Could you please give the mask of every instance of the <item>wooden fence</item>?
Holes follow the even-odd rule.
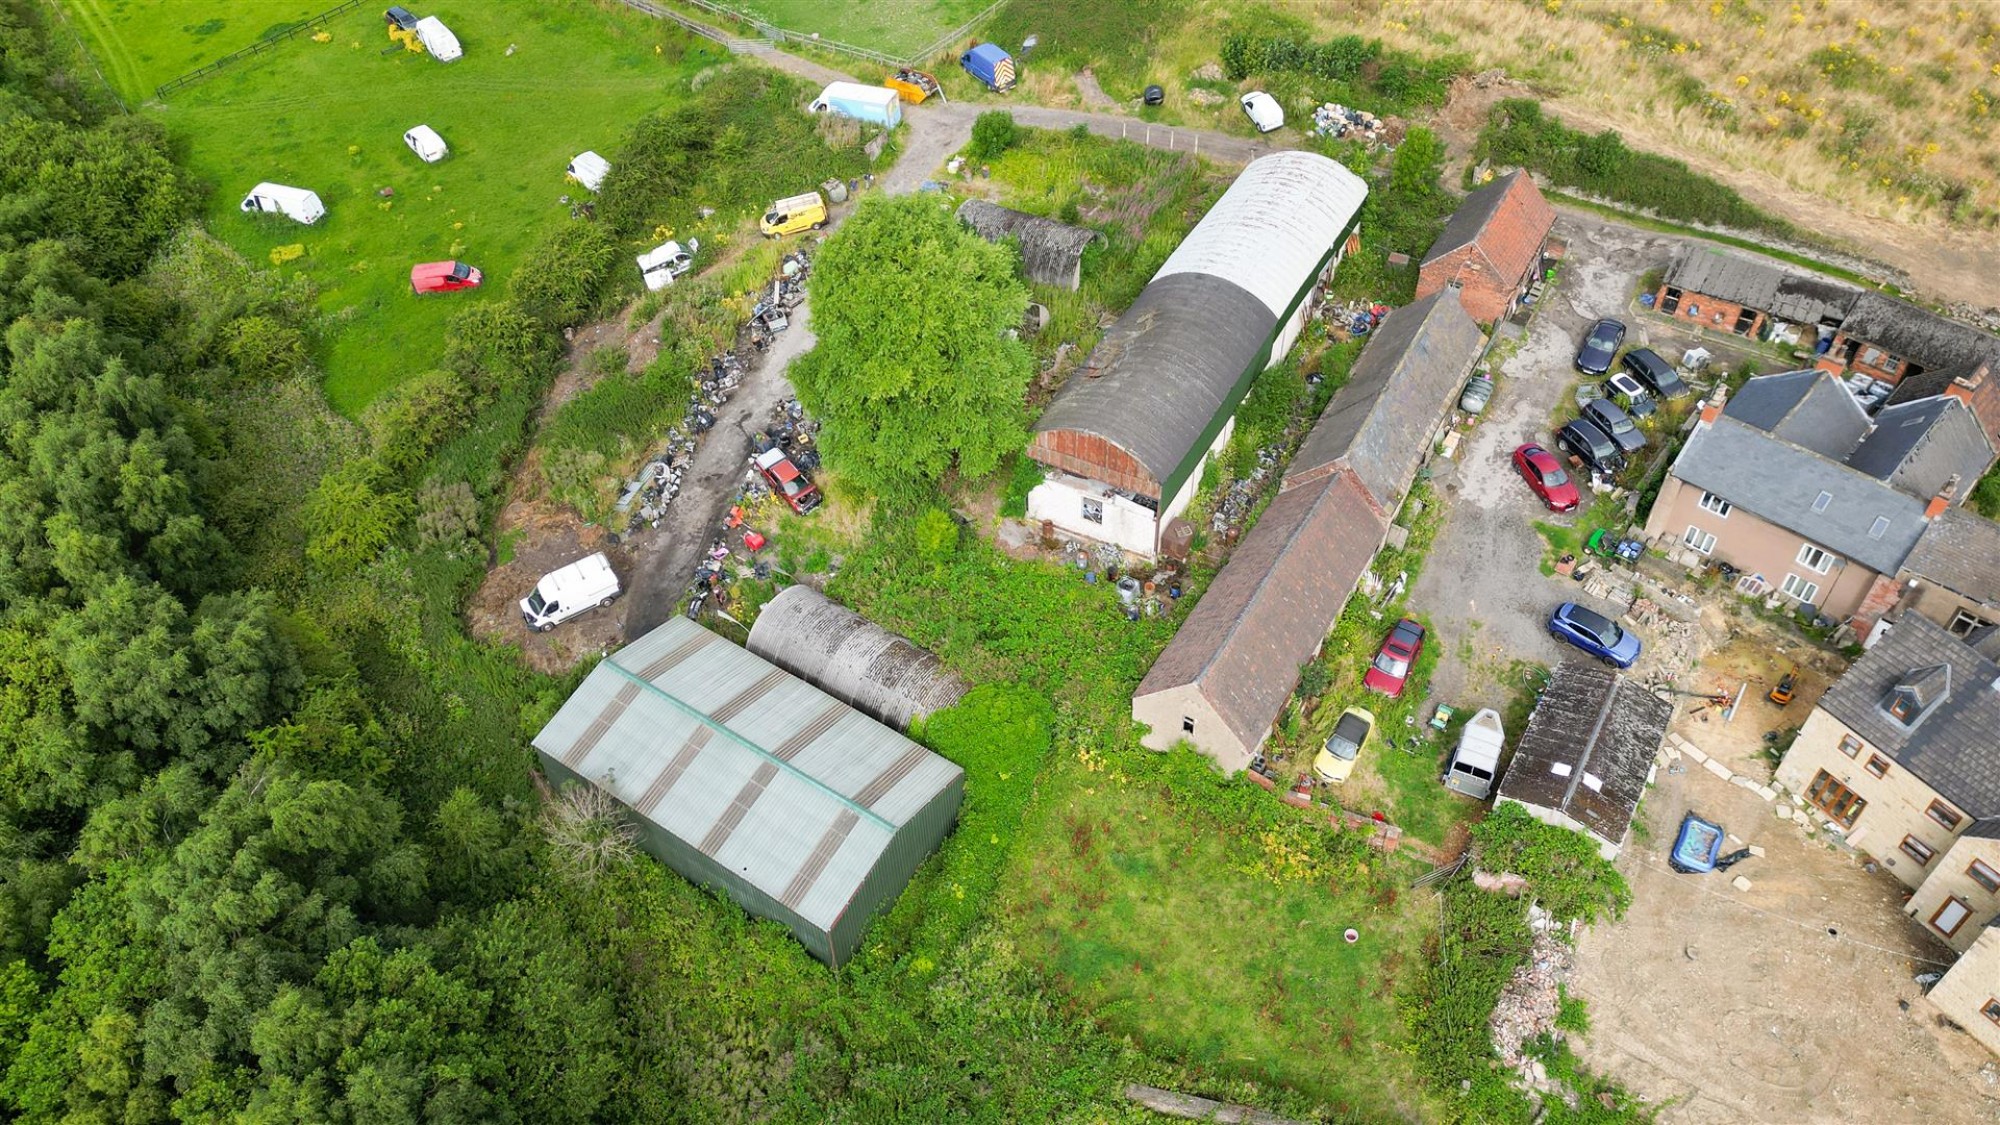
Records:
[[[170,80],[156,88],[156,96],[163,100],[170,93],[211,77],[229,65],[259,54],[309,31],[334,17],[362,7],[364,0],[347,0],[342,4],[301,21],[281,31],[271,34],[248,47],[225,56],[197,69]]]
[[[722,18],[753,27],[759,38],[781,43],[789,40],[890,67],[907,67],[917,65],[944,51],[971,34],[972,30],[999,9],[1006,0],[997,0],[957,28],[945,34],[911,55],[899,56],[822,37],[777,27],[749,14],[713,0],[677,0],[682,3]],[[714,30],[670,12],[649,0],[620,0],[628,6],[654,16],[672,20],[707,38],[728,42],[725,38]]]

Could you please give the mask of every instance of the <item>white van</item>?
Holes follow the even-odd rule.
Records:
[[[567,174],[588,191],[597,192],[611,168],[609,162],[593,151],[585,151],[572,160],[567,167]]]
[[[410,129],[403,135],[406,145],[422,160],[427,163],[436,163],[448,154],[448,149],[442,137],[428,125],[419,125]]]
[[[1466,725],[1443,780],[1447,789],[1478,800],[1484,800],[1490,795],[1504,744],[1504,731],[1499,713],[1490,707],[1479,711]]]
[[[1240,100],[1241,107],[1259,133],[1268,133],[1284,127],[1285,115],[1279,103],[1267,93],[1260,91],[1253,91],[1242,96]]]
[[[302,224],[311,225],[326,214],[326,210],[318,196],[313,191],[267,182],[257,184],[241,201],[240,210],[247,213],[281,213]]]
[[[598,553],[545,575],[530,594],[519,602],[526,626],[538,632],[548,632],[558,624],[593,607],[609,607],[622,591],[619,581],[606,555]]]
[[[440,62],[449,63],[462,57],[462,48],[455,35],[439,20],[435,16],[422,18],[416,23],[415,32],[429,54]]]
[[[692,269],[699,242],[692,238],[684,248],[678,241],[669,241],[636,258],[647,290],[659,290],[671,284],[674,279]]]

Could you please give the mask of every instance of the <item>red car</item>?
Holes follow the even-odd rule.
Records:
[[[1392,698],[1400,697],[1424,643],[1425,629],[1419,622],[1405,617],[1397,623],[1386,638],[1364,677],[1364,687]]]
[[[774,448],[754,457],[753,463],[775,493],[783,499],[798,514],[805,515],[817,507],[821,498],[815,486],[781,449]]]
[[[484,279],[481,271],[457,260],[416,264],[411,271],[411,282],[414,293],[421,294],[457,291],[479,287]]]
[[[1513,463],[1535,493],[1552,512],[1574,512],[1580,504],[1579,490],[1558,459],[1541,446],[1530,443],[1518,447],[1512,454]]]

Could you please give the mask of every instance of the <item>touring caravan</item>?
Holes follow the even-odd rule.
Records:
[[[240,204],[240,209],[247,213],[281,213],[302,224],[311,225],[325,215],[326,210],[316,193],[305,189],[265,182],[256,185]]]
[[[1444,784],[1450,790],[1478,800],[1484,800],[1490,795],[1504,745],[1504,729],[1498,711],[1488,708],[1481,710],[1467,723],[1444,778]]]
[[[403,135],[406,145],[422,160],[427,163],[436,163],[448,154],[448,148],[439,134],[428,125],[419,125],[410,129]]]
[[[598,191],[611,168],[609,162],[593,151],[585,151],[572,160],[567,167],[567,174],[584,188],[594,193]]]
[[[421,18],[416,24],[415,33],[427,52],[438,61],[447,63],[459,59],[463,54],[461,46],[455,35],[435,16]]]

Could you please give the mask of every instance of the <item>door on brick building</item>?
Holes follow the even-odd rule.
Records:
[[[1660,306],[1662,312],[1671,315],[1678,311],[1683,295],[1680,289],[1672,287],[1665,287]]]
[[[1807,796],[1811,802],[1843,829],[1851,828],[1861,812],[1865,809],[1867,802],[1855,794],[1825,770],[1819,770],[1809,787]]]
[[[1757,317],[1755,310],[1745,308],[1739,311],[1733,330],[1737,334],[1749,336],[1752,331]]]

